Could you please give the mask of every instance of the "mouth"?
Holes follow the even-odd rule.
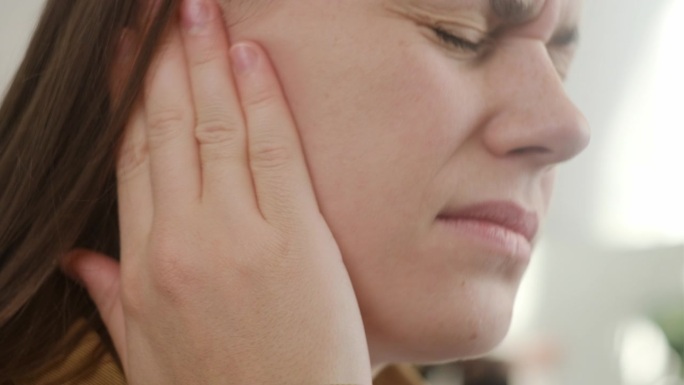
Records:
[[[536,213],[525,210],[518,204],[508,201],[480,203],[459,209],[447,209],[438,215],[437,220],[446,226],[450,232],[457,237],[465,238],[470,241],[478,241],[496,252],[511,256],[516,256],[522,259],[528,259],[532,251],[532,245],[539,228],[539,221]]]

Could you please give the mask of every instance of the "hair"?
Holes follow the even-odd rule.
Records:
[[[159,42],[180,0],[48,0],[24,59],[9,88],[0,108],[0,384],[8,384],[49,369],[63,361],[89,331],[96,330],[103,338],[103,346],[80,367],[74,369],[73,378],[88,371],[107,352],[117,355],[94,305],[83,288],[68,279],[59,268],[59,259],[74,248],[86,248],[119,258],[119,243],[115,167],[124,127]],[[112,69],[120,39],[124,30],[133,30],[137,37],[135,65],[118,86],[122,87],[121,97],[114,101],[110,90]],[[75,332],[73,327],[80,320],[87,320]],[[156,6],[143,6],[144,1]]]

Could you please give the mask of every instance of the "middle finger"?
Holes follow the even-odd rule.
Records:
[[[155,215],[165,215],[186,208],[191,204],[199,201],[201,189],[200,168],[196,140],[194,134],[194,114],[184,50],[177,24],[173,23],[165,42],[155,61],[153,71],[146,82],[145,104],[147,127],[147,137],[150,155],[151,178],[155,210]]]

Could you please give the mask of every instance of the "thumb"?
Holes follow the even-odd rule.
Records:
[[[89,250],[73,250],[65,256],[61,264],[65,274],[82,284],[87,290],[89,295],[96,305],[100,315],[111,337],[120,359],[123,364],[127,363],[125,355],[127,350],[125,331],[125,322],[120,293],[120,264],[112,258]]]

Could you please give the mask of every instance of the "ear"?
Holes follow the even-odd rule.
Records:
[[[78,249],[68,252],[60,261],[61,269],[67,276],[76,281],[86,288],[89,295],[97,307],[100,315],[105,324],[114,344],[117,353],[125,366],[127,362],[126,357],[126,341],[124,316],[120,293],[120,264],[115,260],[105,255],[88,250]]]
[[[267,7],[277,2],[272,0],[216,0],[223,12],[224,20],[229,31],[231,27],[241,23],[265,11]]]

